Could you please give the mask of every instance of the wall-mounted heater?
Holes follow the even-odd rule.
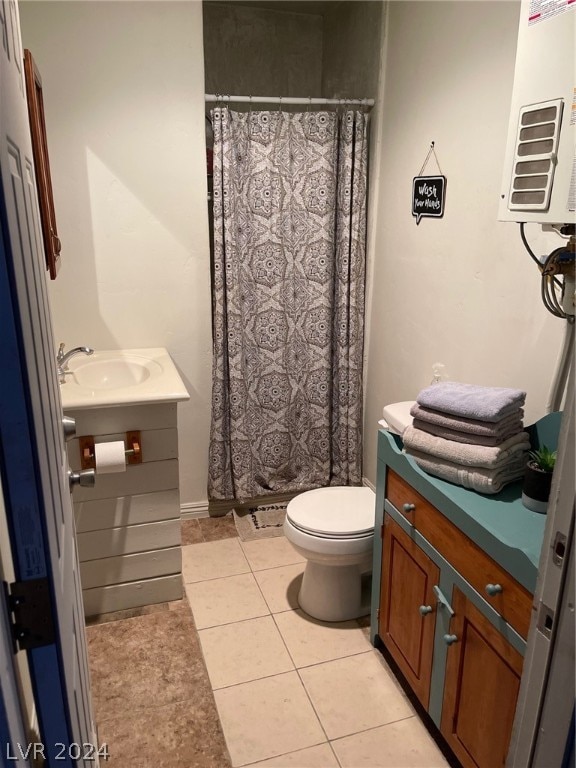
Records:
[[[522,0],[511,110],[498,219],[502,221],[527,222],[558,225],[575,222],[576,194],[576,3],[572,0]]]

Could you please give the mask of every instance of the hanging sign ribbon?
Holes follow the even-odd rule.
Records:
[[[416,223],[418,226],[422,217],[430,217],[439,218],[444,215],[444,209],[446,185],[447,179],[442,173],[434,148],[434,142],[432,142],[428,153],[420,171],[418,176],[413,178],[412,199],[412,214],[416,219]],[[431,176],[422,176],[432,152],[441,175]]]

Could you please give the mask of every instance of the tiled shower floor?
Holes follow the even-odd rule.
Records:
[[[101,623],[91,621],[87,630],[95,712],[100,742],[108,743],[112,768],[228,768],[232,766],[315,768],[434,768],[447,765],[381,656],[368,642],[366,621],[326,624],[310,619],[298,609],[296,598],[304,563],[284,537],[245,542],[238,540],[232,517],[183,522],[183,568],[186,596],[182,601],[102,617]]]

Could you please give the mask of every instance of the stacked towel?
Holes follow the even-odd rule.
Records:
[[[522,431],[524,410],[520,409],[515,413],[496,422],[489,422],[457,417],[420,406],[416,403],[409,412],[413,417],[413,425],[419,429],[453,441],[483,445],[496,446],[508,438]]]
[[[528,434],[523,431],[523,409],[526,393],[515,389],[495,387],[484,387],[453,382],[438,382],[421,391],[410,413],[413,417],[413,424],[404,431],[403,438],[405,449],[425,472],[482,493],[498,493],[506,484],[522,477],[530,444]]]
[[[486,387],[455,382],[439,382],[422,390],[417,398],[417,402],[422,406],[460,417],[494,423],[517,412],[524,405],[526,393],[516,389],[492,387]]]

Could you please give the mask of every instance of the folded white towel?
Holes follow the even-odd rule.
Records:
[[[524,405],[526,393],[517,389],[498,387],[487,387],[456,382],[437,382],[421,391],[417,397],[418,404],[439,411],[459,416],[483,421],[494,422],[498,421]]]
[[[461,465],[439,459],[428,454],[422,454],[416,451],[407,451],[408,455],[412,456],[420,468],[427,473],[447,481],[484,494],[494,494],[500,492],[504,486],[523,477],[526,461],[525,457],[513,459],[496,469],[466,468]]]
[[[513,413],[495,422],[480,421],[457,416],[423,407],[416,403],[409,412],[414,418],[428,423],[455,430],[459,432],[479,435],[501,437],[510,430],[521,431],[523,427],[522,421],[524,413],[523,409],[514,410]]]
[[[479,445],[472,445],[445,439],[410,426],[404,432],[402,437],[405,448],[468,467],[477,467],[494,469],[521,455],[525,455],[530,449],[530,441],[527,432],[521,432],[504,441],[500,446],[494,447]]]

